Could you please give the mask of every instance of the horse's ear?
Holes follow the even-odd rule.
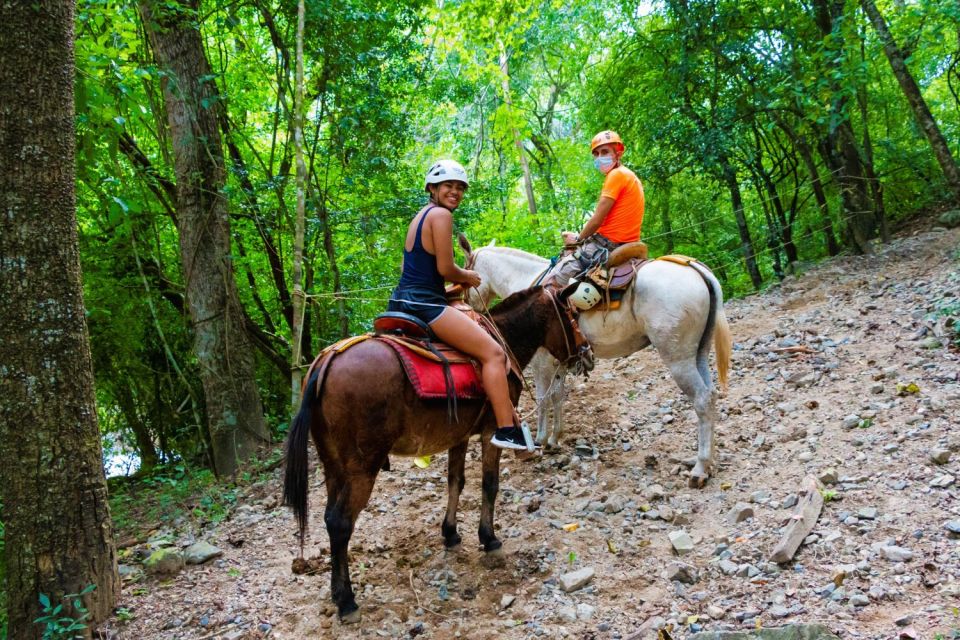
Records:
[[[579,285],[579,282],[573,282],[564,287],[558,295],[558,299],[562,302],[566,302],[570,295],[572,295]]]
[[[472,253],[472,249],[471,245],[463,232],[458,232],[458,242],[465,255],[465,256],[469,257]]]
[[[494,247],[496,244],[496,239],[494,238],[495,239],[491,239],[490,243],[487,245],[490,247]]]

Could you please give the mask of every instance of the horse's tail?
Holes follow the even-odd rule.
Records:
[[[707,369],[708,345],[712,335],[716,354],[719,383],[722,389],[727,390],[732,348],[732,337],[723,307],[723,294],[719,282],[706,265],[698,262],[691,262],[690,266],[703,278],[709,293],[709,309],[707,321],[698,346],[698,359],[703,358],[701,366],[702,375],[706,376],[705,382],[709,385],[709,373]]]
[[[714,336],[714,345],[716,356],[719,382],[722,390],[726,391],[728,387],[729,372],[731,364],[731,357],[733,340],[727,319],[722,305],[718,308]]]
[[[319,395],[315,386],[319,368],[315,368],[305,384],[300,408],[293,422],[287,438],[285,462],[285,472],[283,492],[283,506],[291,506],[296,517],[299,529],[301,550],[304,544],[308,520],[308,444],[312,416],[314,405]]]

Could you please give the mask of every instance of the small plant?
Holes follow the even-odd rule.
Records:
[[[858,427],[862,429],[867,429],[873,425],[873,419],[869,418],[863,418],[858,422]]]
[[[115,610],[115,614],[119,622],[128,622],[133,620],[135,616],[133,614],[131,610],[125,607],[119,607]]]
[[[80,598],[94,590],[97,586],[92,584],[84,588],[79,594],[65,594],[64,600],[73,599],[73,608],[74,616],[66,615],[62,602],[54,607],[49,597],[44,593],[39,594],[39,599],[44,615],[36,619],[33,623],[44,625],[42,640],[57,640],[79,638],[83,637],[82,631],[88,627],[84,622],[89,616],[89,611],[84,607]]]
[[[230,577],[236,578],[241,576],[243,572],[239,569],[234,567],[230,567],[227,572]]]
[[[577,556],[576,552],[572,551],[570,551],[568,555],[568,562],[571,566],[576,562]]]
[[[828,489],[819,490],[824,502],[829,502],[837,498],[837,494],[836,490]]]

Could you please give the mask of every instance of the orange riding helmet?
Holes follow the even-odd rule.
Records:
[[[591,152],[603,144],[614,144],[619,146],[621,152],[625,150],[625,146],[621,138],[615,131],[609,130],[605,130],[595,135],[591,142]]]

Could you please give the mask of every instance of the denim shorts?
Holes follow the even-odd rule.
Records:
[[[446,309],[448,305],[445,295],[434,290],[409,287],[402,288],[398,287],[392,293],[387,307],[387,311],[402,312],[413,316],[430,325],[441,316]]]

